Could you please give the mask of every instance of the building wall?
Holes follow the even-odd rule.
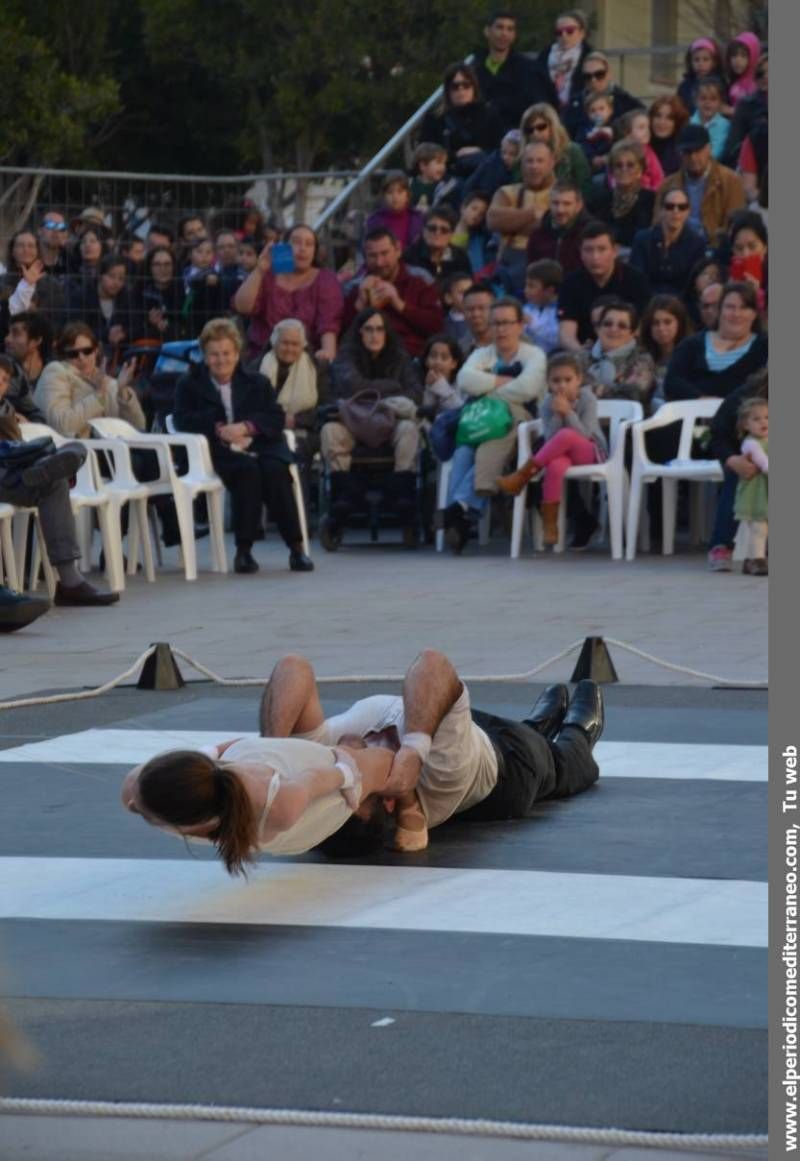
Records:
[[[722,39],[747,26],[748,0],[598,0],[596,7],[597,30],[592,39],[600,49],[649,48],[653,43],[687,45],[697,37],[710,34],[715,27],[719,29]],[[675,88],[683,72],[683,51],[672,56],[636,55],[613,59],[615,79],[632,93],[643,98],[652,97]]]

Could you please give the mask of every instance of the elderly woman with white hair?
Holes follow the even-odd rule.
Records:
[[[203,363],[194,365],[176,386],[174,417],[177,430],[204,434],[208,440],[214,467],[231,495],[236,552],[234,570],[238,573],[255,573],[260,568],[251,551],[261,520],[262,508],[265,504],[290,552],[288,565],[293,572],[313,571],[313,563],[303,551],[302,535],[289,472],[292,455],[283,436],[286,416],[276,400],[274,390],[261,374],[245,371],[240,361],[243,338],[234,321],[220,317],[207,322],[200,335]]]
[[[287,318],[276,324],[270,336],[270,346],[260,363],[259,370],[275,390],[278,403],[286,414],[285,426],[296,433],[298,456],[304,465],[309,464],[319,447],[319,436],[316,428],[317,408],[328,400],[328,381],[326,364],[315,360],[308,348],[308,340],[304,324],[299,319]]]

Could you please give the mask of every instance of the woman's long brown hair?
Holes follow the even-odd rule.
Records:
[[[143,766],[138,781],[140,799],[146,810],[175,828],[194,826],[219,818],[218,824],[208,835],[230,875],[245,874],[247,864],[255,861],[258,837],[258,818],[242,781],[232,769],[199,752],[186,750],[169,752],[155,757]]]

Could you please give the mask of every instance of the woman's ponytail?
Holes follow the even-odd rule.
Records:
[[[143,766],[138,781],[139,793],[143,806],[157,818],[175,828],[195,826],[218,819],[217,824],[207,836],[214,844],[229,873],[233,875],[245,873],[247,863],[253,862],[258,840],[258,819],[244,784],[233,770],[196,751],[173,751],[155,757]]]
[[[227,870],[231,875],[246,874],[246,865],[254,862],[258,839],[258,821],[249,796],[240,778],[228,767],[215,763],[214,779],[218,807],[219,825],[210,836]]]

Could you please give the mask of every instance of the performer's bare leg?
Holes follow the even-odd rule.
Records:
[[[282,658],[275,666],[261,700],[259,719],[260,735],[266,737],[287,737],[312,731],[324,723],[325,717],[320,701],[314,671],[310,662],[304,656],[291,654]]]

